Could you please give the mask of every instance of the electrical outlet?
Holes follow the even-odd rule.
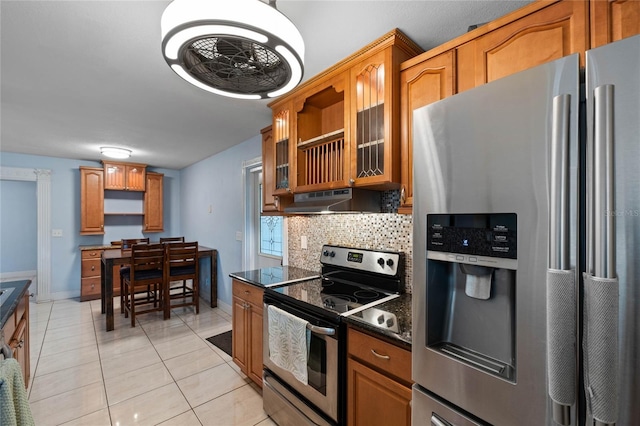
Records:
[[[55,237],[61,237],[63,236],[63,232],[62,229],[52,229],[52,236]]]
[[[307,249],[307,236],[301,236],[301,249]]]
[[[242,241],[243,238],[242,233],[241,231],[237,231],[236,234],[236,240],[238,241]]]

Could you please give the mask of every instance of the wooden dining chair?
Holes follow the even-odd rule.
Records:
[[[150,240],[147,238],[135,238],[131,239],[120,239],[120,248],[123,250],[130,249],[135,244],[148,244]],[[130,265],[126,264],[121,265],[119,270],[120,282],[121,283],[120,288],[122,288],[122,284],[124,277],[130,273]],[[123,304],[124,300],[124,296],[121,290],[120,293],[121,313],[124,312]]]
[[[126,317],[131,317],[131,326],[135,328],[135,319],[137,315],[157,311],[164,311],[164,297],[166,293],[165,284],[165,244],[134,244],[131,248],[131,256],[130,273],[122,278],[121,291],[123,298],[123,309]]]
[[[159,243],[167,243],[180,242],[184,242],[185,240],[184,236],[180,237],[161,237],[159,241],[161,242]]]
[[[165,296],[165,317],[169,317],[171,309],[178,307],[194,306],[197,315],[199,312],[199,272],[198,249],[198,242],[172,242],[174,243],[164,244],[165,250],[165,275],[166,279]],[[181,281],[180,286],[174,286],[177,281]],[[186,283],[190,281],[190,286]]]

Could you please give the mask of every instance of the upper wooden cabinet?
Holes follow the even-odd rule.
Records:
[[[412,213],[413,184],[413,119],[413,110],[455,94],[454,63],[454,52],[450,51],[426,60],[410,60],[405,62],[400,73],[401,123],[401,174],[400,213]]]
[[[363,186],[381,189],[398,187],[400,182],[399,111],[399,70],[401,62],[423,51],[397,29],[390,32],[337,64],[305,82],[295,90],[270,104],[273,112],[274,143],[278,144],[277,126],[282,125],[282,141],[287,140],[288,146],[276,151],[275,157],[284,161],[275,161],[276,187],[274,195],[281,191],[285,181],[279,178],[278,173],[284,176],[288,170],[287,191],[301,192],[340,188],[351,186]]]
[[[108,162],[103,162],[104,170],[104,189],[111,190],[145,191],[145,182],[146,166],[141,164]]]
[[[460,92],[541,64],[575,53],[581,53],[581,63],[584,64],[584,53],[588,48],[589,43],[588,30],[588,3],[584,1],[561,1],[551,4],[544,2],[536,2],[529,8],[523,8],[507,16],[512,22],[497,20],[488,24],[485,33],[456,48],[457,62],[457,88]]]
[[[142,232],[163,232],[163,174],[146,171],[146,165],[130,165],[123,167],[115,163],[105,163],[105,168],[80,167],[80,235],[104,234],[105,215],[110,217],[127,216],[138,216],[142,218]],[[106,187],[104,181],[109,175],[113,178],[111,183],[120,179],[112,176],[129,169],[123,176],[134,176],[130,179],[136,189],[142,186],[144,194],[128,194],[129,201],[140,202],[135,207],[134,211],[110,211],[109,207],[105,214],[105,192]],[[109,193],[108,202],[118,198],[118,192]],[[144,182],[138,183],[139,177],[143,176]],[[107,168],[112,168],[112,173],[107,172]],[[110,189],[116,189],[113,185]],[[121,191],[126,189],[120,187]]]
[[[144,196],[144,221],[143,232],[164,232],[163,221],[163,179],[164,175],[159,173],[147,172],[146,175],[146,190]]]
[[[640,1],[636,0],[591,0],[590,5],[591,27],[591,47],[595,48],[611,42],[617,41],[640,33]]]
[[[302,192],[333,188],[343,188],[349,185],[349,155],[345,142],[345,123],[349,123],[349,112],[345,105],[345,96],[347,96],[348,72],[343,72],[300,94],[298,98],[294,100],[294,108],[296,123],[297,140],[294,161],[296,173],[296,192]]]
[[[104,234],[104,187],[103,180],[104,174],[102,168],[80,167],[80,192],[81,220],[80,235],[97,234]]]

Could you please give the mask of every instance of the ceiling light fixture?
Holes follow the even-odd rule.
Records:
[[[175,0],[166,7],[161,19],[162,47],[163,56],[174,72],[191,84],[215,94],[243,99],[273,98],[288,92],[298,85],[303,76],[304,43],[301,35],[293,23],[275,8],[275,0],[267,4],[259,0],[229,0],[223,1]]]
[[[105,156],[110,158],[121,159],[125,159],[130,157],[132,152],[131,150],[122,148],[114,147],[101,147],[100,150],[101,154]]]

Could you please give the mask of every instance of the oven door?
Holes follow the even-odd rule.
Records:
[[[283,382],[296,391],[334,421],[338,421],[338,335],[339,331],[337,326],[292,306],[277,301],[265,300],[263,326],[263,361],[265,368],[269,370]],[[275,306],[309,322],[310,336],[308,359],[307,363],[308,379],[308,384],[306,385],[296,379],[292,373],[279,367],[269,358],[268,305]]]

